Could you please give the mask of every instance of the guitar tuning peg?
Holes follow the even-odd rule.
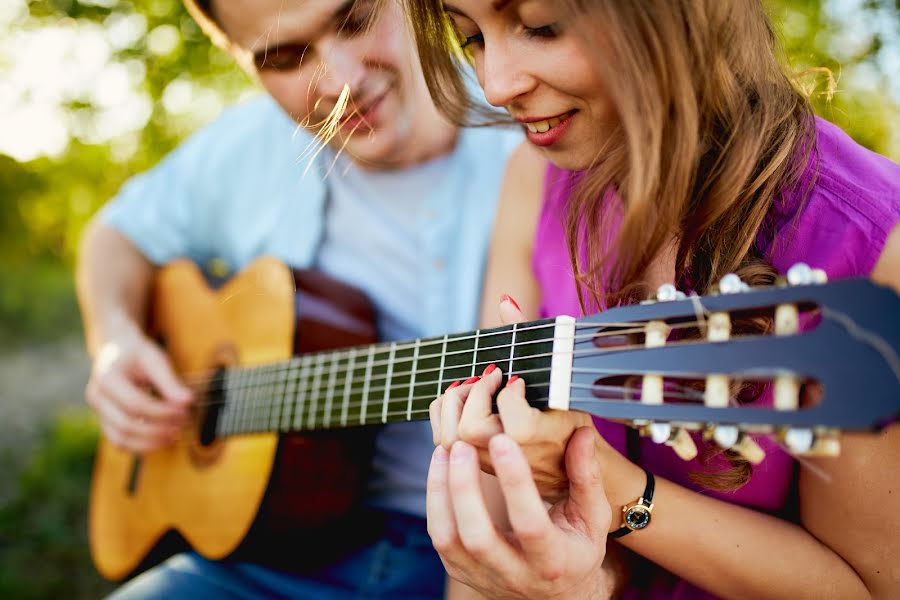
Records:
[[[646,426],[646,435],[649,435],[653,442],[657,444],[661,444],[666,442],[671,438],[672,428],[669,423],[651,423]]]
[[[718,284],[719,292],[722,294],[735,294],[744,291],[749,288],[740,278],[739,276],[733,273],[728,273],[722,277]]]
[[[669,283],[666,283],[659,286],[656,296],[657,300],[661,302],[672,301],[678,299],[679,292],[673,284]]]
[[[739,431],[738,427],[731,425],[721,425],[714,428],[712,435],[715,442],[722,448],[731,450],[739,454],[751,463],[755,465],[761,463],[765,457],[765,453],[759,445],[747,434]]]
[[[815,276],[813,270],[805,263],[800,262],[795,264],[788,269],[787,276],[788,283],[795,286],[802,285],[809,285],[815,282]]]
[[[828,277],[826,272],[822,269],[817,268],[812,270],[813,282],[817,284],[824,284],[828,282]]]
[[[792,454],[807,456],[820,456],[831,457],[838,456],[840,452],[840,442],[836,434],[831,434],[815,435],[811,429],[800,429],[790,428],[784,433],[783,438],[784,443],[788,448]]]
[[[666,444],[671,447],[680,458],[685,461],[693,460],[698,454],[697,446],[686,429],[679,429],[675,430]]]
[[[668,423],[657,423],[653,422],[644,426],[641,430],[642,435],[649,435],[654,442],[658,444],[665,444],[671,447],[682,460],[688,461],[693,459],[697,456],[698,452],[695,442],[688,431],[682,428],[674,428]]]
[[[789,428],[784,434],[783,439],[784,443],[788,448],[792,454],[803,454],[809,451],[813,447],[814,435],[811,429],[806,429]]]

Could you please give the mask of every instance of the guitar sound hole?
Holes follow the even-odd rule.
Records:
[[[217,437],[217,433],[218,418],[222,410],[224,399],[224,368],[220,367],[210,381],[207,393],[201,402],[199,415],[201,424],[199,437],[201,445],[205,447],[211,445]]]

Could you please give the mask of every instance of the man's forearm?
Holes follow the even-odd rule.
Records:
[[[83,236],[76,269],[77,292],[85,330],[85,336],[88,352],[93,356],[106,341],[116,336],[138,331],[145,323],[149,293],[155,268],[129,240],[111,227],[94,220],[87,226]]]

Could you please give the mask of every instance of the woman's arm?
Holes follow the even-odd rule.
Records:
[[[620,543],[688,581],[725,598],[887,598],[900,596],[900,502],[895,469],[900,465],[900,427],[894,426],[880,435],[844,434],[840,458],[803,459],[800,467],[799,484],[801,525],[706,496],[657,477],[652,525],[646,529],[621,538]],[[561,418],[549,412],[536,416],[528,410],[522,393],[501,404],[502,427],[522,445],[534,471],[553,471],[560,459],[552,452],[528,452],[540,441],[547,449],[546,440],[531,439],[513,434],[528,419],[530,429],[540,432],[552,431],[551,420]],[[642,470],[597,437],[597,454],[604,464],[604,485],[613,515],[623,505],[632,502],[642,493],[645,481]],[[872,274],[872,279],[900,290],[900,227],[895,228]],[[487,382],[475,384],[466,395],[466,413],[480,404]],[[620,523],[614,519],[610,528],[617,529]]]

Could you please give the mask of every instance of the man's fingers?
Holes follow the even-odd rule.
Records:
[[[509,542],[497,532],[487,507],[481,487],[481,473],[476,450],[472,445],[459,441],[452,446],[449,473],[449,486],[452,497],[452,505],[460,541],[467,552],[478,563],[497,573],[504,579],[512,579],[518,570],[524,567],[519,556]]]
[[[168,422],[173,425],[180,425],[184,420],[187,414],[186,409],[183,405],[174,404],[155,398],[126,378],[118,374],[110,374],[100,382],[100,386],[107,397],[114,400],[122,409],[132,417]]]
[[[138,359],[146,377],[164,399],[184,406],[193,400],[193,392],[181,382],[172,368],[167,357],[159,348],[152,344],[148,343],[139,354]]]
[[[510,522],[527,560],[531,567],[539,569],[542,577],[556,578],[564,565],[565,556],[562,536],[551,520],[532,477],[531,470],[521,449],[508,435],[500,434],[491,439],[490,452],[495,471],[506,499],[509,518]]]
[[[579,519],[587,528],[585,534],[593,538],[608,531],[611,518],[611,513],[604,489],[601,461],[597,447],[599,435],[594,426],[585,426],[576,430],[568,444],[565,457],[566,467],[569,478],[569,505],[576,519],[571,519],[577,527]]]
[[[96,408],[102,428],[108,439],[116,445],[132,451],[143,451],[155,449],[170,443],[177,433],[177,428],[169,424],[148,420],[136,419],[125,412],[111,400],[99,402]]]
[[[492,414],[492,397],[499,387],[502,380],[502,373],[500,369],[489,367],[484,376],[477,383],[473,384],[463,407],[461,418],[458,427],[458,434],[460,439],[480,447],[486,447],[489,438],[503,431],[499,416]]]

